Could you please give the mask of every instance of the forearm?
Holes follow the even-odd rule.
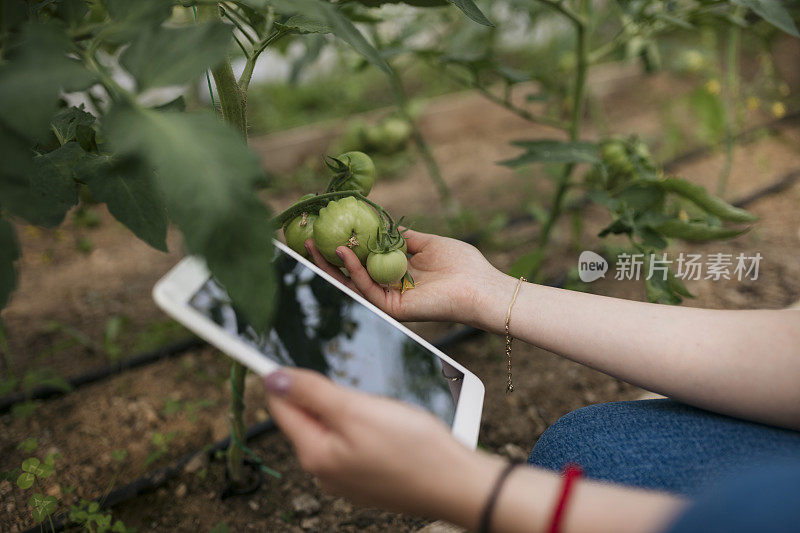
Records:
[[[735,416],[798,429],[800,424],[800,358],[796,352],[800,342],[800,313],[793,311],[720,311],[652,304],[605,297],[525,283],[521,288],[511,316],[510,328],[513,336],[639,386],[700,407]],[[502,334],[507,307],[518,280],[499,274],[484,290],[485,296],[474,319],[475,326]]]
[[[685,507],[685,501],[669,494],[581,480],[573,488],[562,526],[562,531],[587,533],[600,532],[659,532]],[[562,487],[563,479],[555,473],[534,467],[520,467],[511,473],[502,488],[491,517],[491,531],[504,532],[535,532],[546,531]],[[448,485],[447,497],[436,515],[472,530],[476,528],[490,492],[504,463],[501,459],[481,453],[473,453],[469,465],[454,474]]]

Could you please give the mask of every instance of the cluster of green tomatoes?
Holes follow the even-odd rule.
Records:
[[[372,279],[382,285],[392,286],[413,287],[413,281],[407,271],[406,243],[398,225],[382,207],[366,198],[375,183],[376,170],[372,159],[364,152],[353,151],[326,158],[326,164],[333,174],[325,191],[319,194],[307,194],[275,218],[282,227],[287,245],[301,256],[309,257],[304,244],[307,239],[312,238],[317,248],[327,261],[343,269],[344,263],[335,252],[337,248],[343,246],[350,248],[366,268]]]

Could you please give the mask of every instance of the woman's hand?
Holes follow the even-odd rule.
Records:
[[[315,247],[312,239],[307,240],[305,244],[316,264],[329,274],[352,289],[360,293],[376,306],[399,320],[410,321],[454,321],[480,326],[493,295],[500,291],[505,299],[510,298],[515,280],[503,274],[493,267],[475,247],[461,241],[435,235],[406,230],[404,234],[407,240],[408,251],[411,255],[408,268],[416,283],[416,288],[402,293],[397,290],[386,290],[371,279],[353,251],[344,246],[337,248],[336,252],[342,259],[350,275],[349,279],[336,267],[327,262]],[[495,318],[501,322],[504,317]]]
[[[499,460],[469,450],[454,440],[446,426],[428,413],[402,403],[340,387],[318,373],[300,369],[282,369],[264,378],[271,415],[292,442],[303,469],[318,477],[325,491],[348,497],[357,503],[420,515],[439,517],[474,527],[493,478],[501,467]]]

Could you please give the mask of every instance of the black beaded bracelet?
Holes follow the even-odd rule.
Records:
[[[522,463],[513,461],[508,463],[500,473],[488,498],[481,517],[477,531],[479,533],[489,533],[492,515],[498,498],[502,488],[507,478],[514,469]]]

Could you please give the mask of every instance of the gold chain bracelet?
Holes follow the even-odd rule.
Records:
[[[506,394],[513,392],[514,388],[512,381],[512,366],[511,353],[513,337],[510,334],[510,322],[511,312],[515,302],[521,286],[523,282],[527,281],[523,275],[519,280],[517,284],[507,311],[505,322],[506,346],[507,372]]]

